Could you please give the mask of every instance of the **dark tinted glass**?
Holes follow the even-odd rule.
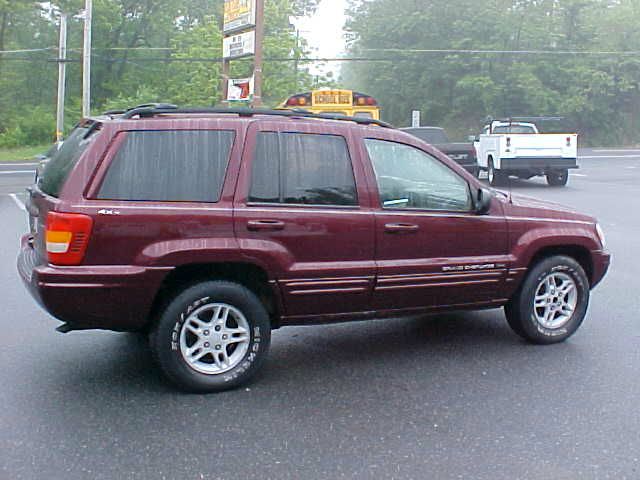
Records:
[[[353,206],[358,204],[354,176],[346,142],[342,136],[290,133],[260,132],[257,138],[256,152],[253,167],[250,201],[257,202],[321,205]]]
[[[493,134],[503,134],[507,133],[518,134],[534,134],[535,132],[534,128],[530,126],[522,125],[514,125],[510,126],[498,126],[493,129]]]
[[[450,143],[444,131],[440,129],[426,128],[410,128],[406,130],[407,132],[426,142],[430,144],[441,144]]]
[[[48,162],[39,176],[38,185],[43,192],[54,197],[58,197],[61,189],[69,174],[90,142],[90,139],[83,139],[91,127],[78,127],[69,135],[60,148],[55,150],[51,149],[47,154],[51,153],[52,157]]]
[[[126,138],[112,162],[101,187],[98,198],[103,199],[149,201],[178,201],[217,202],[220,196],[234,136],[232,131],[179,131],[150,131],[128,132]]]

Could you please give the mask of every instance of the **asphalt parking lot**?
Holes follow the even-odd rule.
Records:
[[[607,236],[614,263],[604,282],[593,291],[591,307],[582,329],[565,344],[543,347],[526,344],[509,330],[501,310],[323,326],[287,328],[274,332],[272,348],[266,367],[250,387],[215,395],[190,395],[177,392],[165,383],[149,357],[145,341],[138,335],[106,332],[74,332],[63,336],[53,330],[59,324],[38,308],[19,281],[15,267],[19,236],[28,228],[21,193],[32,177],[33,165],[0,165],[0,330],[0,479],[290,479],[384,478],[389,479],[640,479],[640,255],[640,150],[583,150],[580,170],[572,173],[567,188],[548,188],[543,179],[511,182],[512,191],[561,203],[598,216]]]

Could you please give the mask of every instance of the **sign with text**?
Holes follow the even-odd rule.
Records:
[[[412,113],[412,127],[420,127],[421,121],[421,112],[417,110],[413,110]]]
[[[254,81],[253,76],[249,78],[235,79],[229,79],[227,101],[233,102],[240,101],[249,101],[252,99],[254,91]]]
[[[312,93],[313,97],[313,105],[321,105],[352,106],[353,102],[352,91],[336,90],[317,90]]]
[[[223,39],[223,58],[226,60],[240,58],[253,55],[255,54],[255,31],[250,31],[229,36]]]
[[[224,0],[224,18],[223,33],[226,34],[235,31],[255,26],[256,20],[256,0]]]

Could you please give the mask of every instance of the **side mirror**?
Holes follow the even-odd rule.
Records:
[[[482,215],[487,214],[490,210],[493,194],[491,190],[484,188],[479,188],[476,193],[475,204],[475,210],[477,214]]]

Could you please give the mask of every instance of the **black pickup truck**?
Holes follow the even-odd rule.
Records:
[[[478,166],[475,148],[471,142],[465,143],[452,143],[443,128],[437,127],[411,127],[401,129],[430,144],[451,158],[471,173],[477,176],[479,171]]]

